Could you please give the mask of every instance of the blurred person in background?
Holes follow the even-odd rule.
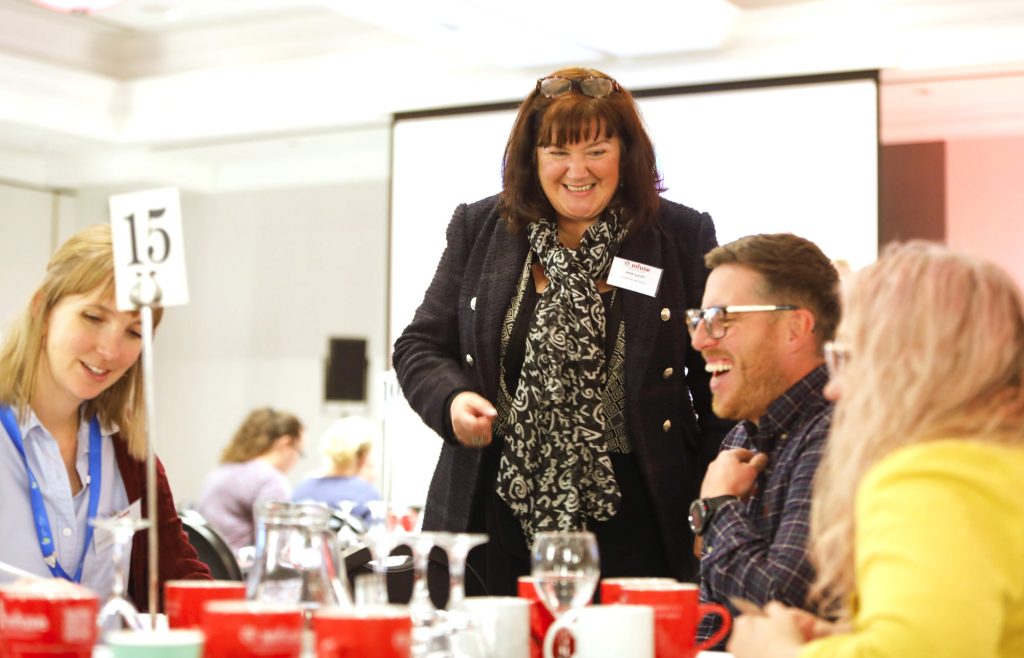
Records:
[[[319,450],[325,459],[322,474],[306,479],[295,488],[292,499],[298,502],[308,501],[321,502],[333,508],[339,507],[339,503],[353,503],[351,513],[364,521],[369,521],[370,513],[367,503],[382,499],[379,491],[369,480],[370,454],[374,444],[380,437],[379,425],[365,418],[353,416],[336,420],[320,438]]]
[[[707,373],[700,355],[689,346],[684,311],[699,304],[707,275],[702,256],[717,244],[711,216],[664,199],[653,147],[631,94],[609,75],[592,69],[566,68],[539,80],[520,108],[504,151],[502,193],[457,207],[447,230],[447,246],[415,317],[395,343],[393,362],[404,394],[414,410],[444,440],[422,517],[425,530],[486,532],[491,540],[470,555],[470,568],[482,578],[482,589],[473,578],[466,584],[471,594],[515,595],[518,576],[530,573],[530,552],[537,531],[591,530],[597,535],[603,576],[666,576],[692,581],[697,570],[685,508],[697,495],[707,462],[715,455],[727,427],[711,411]]]
[[[97,225],[74,234],[51,256],[44,278],[25,309],[7,333],[0,350],[0,413],[4,435],[0,443],[0,561],[45,578],[52,576],[80,583],[104,598],[110,594],[114,578],[111,533],[91,527],[89,520],[117,516],[146,517],[148,513],[145,491],[146,439],[140,314],[116,309],[113,248],[109,225]],[[208,568],[200,562],[182,527],[162,464],[157,460],[159,580],[211,577]],[[129,575],[127,594],[141,611],[148,608],[148,532],[135,534],[125,554],[124,572]],[[164,309],[155,308],[154,325],[159,324]]]
[[[814,493],[811,545],[818,575],[812,593],[826,621],[772,602],[762,614],[747,614],[737,619],[729,648],[737,658],[772,657],[1010,658],[1024,656],[1024,502],[1019,490],[1024,478],[1024,313],[1020,292],[1006,273],[994,265],[930,243],[915,242],[888,249],[876,263],[854,274],[844,296],[844,312],[835,343],[827,347],[832,376],[826,393],[837,401],[832,429]]]
[[[291,501],[291,487],[286,475],[303,457],[303,425],[295,415],[266,407],[253,410],[245,419],[222,454],[221,464],[208,475],[197,509],[233,550],[253,545],[255,541],[255,505],[265,501]]]

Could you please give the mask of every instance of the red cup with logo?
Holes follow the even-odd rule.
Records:
[[[90,658],[97,639],[97,618],[99,603],[97,596],[88,590],[63,580],[22,581],[0,587],[0,654],[8,658],[32,658],[48,656],[60,656],[70,658]]]
[[[354,658],[361,657],[388,658],[411,658],[412,617],[406,607],[387,605],[371,605],[355,609],[325,608],[314,613],[313,622],[317,658]]]
[[[304,621],[303,610],[299,605],[266,603],[257,601],[227,601],[206,601],[201,618],[201,628],[206,638],[204,653],[204,658],[299,658],[302,646],[302,636]]]
[[[654,610],[655,620],[655,658],[691,658],[721,641],[731,629],[731,616],[726,608],[718,604],[699,602],[699,586],[689,583],[627,583],[622,585],[617,603],[651,606]],[[720,626],[712,636],[698,644],[695,639],[700,620],[708,614],[717,614],[721,620]]]
[[[614,577],[602,579],[600,585],[600,600],[602,604],[610,604],[619,603],[621,592],[623,587],[629,585],[642,586],[660,584],[674,584],[678,582],[675,579],[666,577]]]
[[[199,628],[204,605],[207,601],[222,600],[244,600],[246,596],[246,587],[243,582],[226,580],[172,580],[166,582],[164,588],[165,610],[170,628]]]
[[[536,588],[535,579],[531,576],[519,576],[518,581],[518,597],[530,600],[530,650],[531,658],[539,658],[542,654],[544,639],[550,626],[554,623],[554,616],[542,601]]]

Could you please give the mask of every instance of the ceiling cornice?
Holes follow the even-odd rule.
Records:
[[[69,161],[90,162],[94,172],[166,167],[167,151],[178,149],[175,164],[197,154],[186,149],[200,144],[250,141],[271,144],[290,135],[353,133],[386,127],[393,113],[520,99],[537,78],[558,64],[508,66],[447,45],[428,46],[410,34],[392,32],[338,12],[314,10],[148,33],[41,11],[19,2],[0,2],[0,149],[52,161],[52,166],[23,168],[27,175],[60,172],[62,186],[73,178]],[[923,87],[887,89],[899,78],[925,77],[938,66],[955,77],[958,68],[1024,70],[1024,3],[987,0],[947,3],[933,1],[825,0],[739,13],[720,48],[657,55],[602,58],[590,64],[613,73],[626,87],[638,89],[871,68],[884,70],[882,139],[894,142],[988,130],[1024,132],[1018,81],[999,85],[993,101],[966,106],[962,99],[978,96],[977,85],[943,87],[936,80]],[[12,164],[0,177],[19,175]],[[111,167],[99,166],[105,156]]]

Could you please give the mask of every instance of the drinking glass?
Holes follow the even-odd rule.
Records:
[[[126,580],[123,567],[125,548],[137,531],[149,527],[150,523],[147,519],[134,518],[128,516],[95,518],[90,521],[93,528],[111,533],[112,545],[111,553],[114,564],[112,588],[110,596],[98,613],[97,624],[102,634],[126,629],[140,631],[145,628],[138,611],[125,595]]]
[[[369,513],[366,531],[362,538],[370,555],[369,565],[386,589],[387,583],[387,576],[391,560],[391,553],[397,547],[399,534],[398,517],[387,502],[382,500],[367,502]]]
[[[443,640],[443,632],[440,627],[442,620],[430,597],[428,583],[428,570],[430,553],[436,542],[447,533],[433,532],[416,532],[399,537],[398,542],[409,545],[413,552],[414,579],[412,596],[408,606],[413,623],[412,636],[412,654],[414,658],[434,657],[441,658],[450,656]]]
[[[599,555],[595,536],[589,532],[541,532],[536,534],[532,557],[532,574],[540,599],[555,617],[559,618],[573,610],[581,608],[592,599],[600,576]],[[557,644],[559,658],[567,658],[571,653],[571,647],[564,639]]]
[[[486,658],[487,654],[486,640],[482,632],[473,622],[465,605],[464,577],[467,557],[471,549],[488,541],[488,535],[469,533],[435,533],[434,545],[444,550],[447,556],[450,582],[447,609],[440,612],[440,622],[435,636],[441,640],[438,644],[447,649],[448,654],[453,658]]]

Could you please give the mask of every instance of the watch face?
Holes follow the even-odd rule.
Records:
[[[703,499],[696,499],[690,505],[688,518],[691,531],[698,535],[702,532],[706,515],[706,507]]]

